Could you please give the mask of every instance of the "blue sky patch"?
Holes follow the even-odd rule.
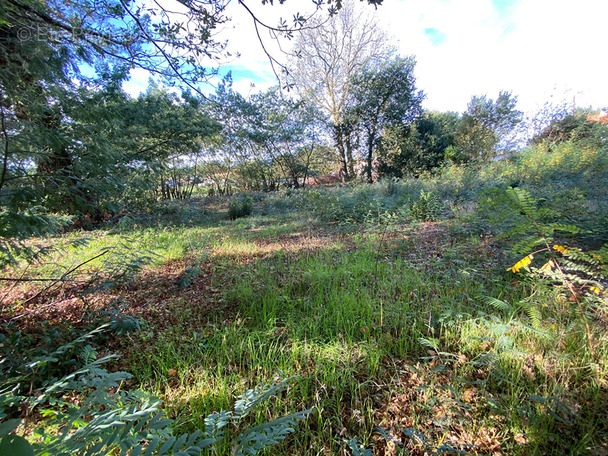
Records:
[[[520,0],[491,0],[492,5],[499,15],[504,18],[512,13],[514,7],[518,4]]]
[[[259,72],[253,71],[243,65],[237,64],[235,65],[226,65],[221,68],[221,73],[225,74],[229,71],[233,72],[232,73],[233,80],[249,79],[255,82],[266,82],[273,76],[269,71]]]
[[[431,42],[433,46],[437,46],[441,45],[445,41],[447,37],[446,34],[435,28],[425,28],[424,31],[425,35],[428,37]]]

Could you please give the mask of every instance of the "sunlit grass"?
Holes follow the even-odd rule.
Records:
[[[549,192],[543,207],[563,205],[571,199],[581,203],[570,214],[588,223],[590,207],[601,221],[605,203],[591,181],[580,180],[587,162],[603,167],[606,158],[590,150],[577,159],[570,150],[559,150],[548,164],[530,152],[515,163],[490,164],[478,171],[451,169],[442,177],[340,188],[307,193],[262,196],[251,217],[228,221],[221,200],[205,210],[171,208],[172,219],[164,216],[141,218],[88,233],[73,233],[46,242],[63,245],[48,263],[30,271],[41,276],[81,263],[110,247],[118,260],[126,250],[152,254],[147,270],[162,276],[166,263],[204,264],[205,277],[194,287],[169,293],[155,317],[143,329],[122,339],[125,367],[135,375],[135,384],[164,398],[167,412],[177,420],[180,432],[203,428],[208,413],[230,408],[239,394],[280,372],[297,376],[287,391],[247,421],[251,426],[304,408],[314,411],[292,436],[274,449],[272,454],[348,454],[346,442],[353,437],[379,454],[392,454],[376,430],[379,425],[405,441],[414,454],[423,454],[422,445],[406,438],[403,428],[413,428],[429,437],[428,450],[447,442],[471,444],[473,454],[603,454],[608,437],[604,408],[608,398],[608,350],[605,310],[587,310],[596,347],[594,356],[587,345],[583,314],[556,285],[506,271],[513,259],[492,236],[492,228],[480,217],[478,202],[492,175],[503,183],[539,184],[537,192]],[[403,217],[393,224],[383,224],[367,207],[399,210],[424,189],[437,191],[445,208],[439,221],[425,224]],[[346,205],[361,204],[362,221],[340,220],[343,213],[329,214],[305,204],[318,198],[320,208],[335,196]],[[88,271],[105,267],[101,259],[86,264]],[[560,182],[548,182],[558,172],[569,175]],[[87,244],[68,245],[83,237],[91,238]],[[579,168],[559,171],[565,162]]]
[[[210,321],[208,327],[187,334],[176,330],[164,334],[155,346],[134,358],[132,368],[143,385],[164,397],[185,431],[202,427],[205,414],[228,407],[236,395],[279,372],[299,377],[286,395],[274,403],[267,413],[276,416],[308,407],[315,410],[290,441],[276,451],[305,452],[311,447],[337,454],[345,449],[345,440],[354,437],[371,446],[375,426],[380,424],[398,433],[400,423],[431,434],[438,444],[451,438],[476,443],[479,453],[490,452],[495,444],[512,455],[546,451],[552,445],[565,446],[570,436],[558,430],[573,417],[568,412],[577,409],[571,391],[583,389],[592,397],[599,395],[606,364],[592,368],[588,354],[579,351],[586,341],[575,316],[562,313],[563,321],[547,318],[534,331],[524,310],[517,307],[506,313],[489,305],[483,297],[495,296],[512,303],[527,299],[529,289],[513,285],[504,268],[484,264],[476,238],[459,238],[460,244],[447,248],[443,239],[430,240],[432,253],[419,248],[423,239],[415,232],[399,230],[387,237],[375,232],[359,232],[345,239],[331,235],[324,246],[313,251],[281,247],[274,233],[248,235],[255,226],[248,223],[212,242],[212,261],[233,266],[223,270],[231,282],[222,292],[223,298],[238,310],[238,317],[229,321]],[[559,297],[548,288],[535,291],[540,306],[559,305]],[[405,401],[402,412],[381,418],[379,412],[399,400]],[[595,443],[601,434],[599,428],[585,439]],[[581,419],[593,422],[598,410]],[[235,258],[249,258],[249,262],[234,262]],[[257,416],[262,422],[271,415]]]

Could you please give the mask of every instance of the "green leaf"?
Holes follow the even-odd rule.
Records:
[[[501,310],[507,313],[513,312],[513,308],[511,305],[504,301],[488,296],[484,296],[482,299],[488,304],[495,308],[499,310]]]
[[[18,427],[21,422],[21,420],[17,419],[13,419],[0,423],[0,435],[1,437],[6,436],[12,432]]]
[[[353,456],[372,456],[373,453],[372,450],[364,448],[363,445],[359,444],[356,438],[354,438],[347,442],[347,443],[351,450]]]
[[[31,446],[27,440],[20,436],[12,435],[7,435],[9,436],[4,436],[0,442],[0,456],[34,456],[33,450]]]
[[[175,437],[171,437],[166,441],[160,449],[159,452],[161,455],[164,454],[169,451],[169,450],[173,445],[176,440],[176,438]]]

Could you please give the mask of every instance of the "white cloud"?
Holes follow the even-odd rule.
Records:
[[[537,0],[536,2],[522,2],[514,22],[518,24],[517,32],[513,37],[511,47],[520,51],[517,57],[517,81],[527,97],[534,98],[534,93],[545,92],[555,86],[561,89],[570,89],[577,94],[577,103],[581,105],[608,106],[608,86],[606,82],[606,74],[608,70],[602,51],[603,32],[605,28],[605,21],[608,16],[608,3],[602,1],[586,0],[576,2],[564,1]]]
[[[401,54],[417,56],[416,74],[418,86],[428,94],[424,105],[429,109],[463,111],[471,96],[485,94],[495,98],[500,90],[509,90],[520,97],[520,109],[530,110],[548,100],[551,95],[561,92],[575,94],[578,106],[608,107],[607,65],[604,58],[605,21],[608,16],[608,2],[603,0],[487,0],[385,0],[378,10],[379,21],[393,36]],[[228,50],[241,56],[224,62],[233,68],[234,87],[245,95],[267,88],[277,83],[258,39],[250,17],[237,2],[232,2],[226,12],[233,19],[218,31],[218,37],[230,40]],[[249,3],[256,14],[270,25],[277,25],[280,16],[289,21],[298,8],[312,8],[311,0],[292,1],[282,5],[263,5],[257,0]],[[148,74],[134,69],[132,79],[125,88],[132,93],[147,85]],[[271,54],[280,59],[285,57],[265,29],[259,31]],[[426,29],[434,29],[445,37],[434,45]],[[288,49],[292,43],[282,40],[283,47]],[[497,9],[493,4],[502,2],[502,7]]]
[[[499,12],[489,0],[473,0],[465,2],[453,0],[408,0],[395,3],[386,3],[380,8],[382,20],[399,40],[399,48],[402,53],[416,55],[418,61],[416,73],[419,86],[427,93],[426,107],[430,109],[463,111],[472,95],[483,94],[496,97],[500,90],[510,90],[520,98],[520,108],[529,110],[547,100],[552,92],[570,90],[578,94],[576,104],[602,106],[608,104],[608,86],[605,82],[606,66],[601,53],[603,23],[608,15],[608,3],[601,0],[585,0],[574,2],[563,0],[525,0],[515,3]],[[444,42],[435,47],[425,35],[424,28],[435,28],[446,35]]]
[[[132,97],[136,98],[140,93],[145,92],[148,86],[148,82],[151,75],[149,71],[139,68],[135,68],[130,70],[130,79],[124,82],[122,86],[124,91]]]
[[[382,24],[388,28],[398,41],[400,52],[407,55],[415,55],[417,59],[416,73],[418,84],[427,94],[426,106],[431,109],[462,111],[473,93],[485,92],[489,88],[487,84],[480,84],[480,81],[487,81],[489,77],[489,67],[491,56],[487,44],[488,38],[496,42],[503,30],[497,26],[490,0],[472,0],[467,2],[466,11],[462,6],[464,2],[434,0],[408,1],[383,5],[379,12]],[[424,30],[428,28],[434,28],[445,35],[444,43],[434,46]],[[482,30],[487,36],[481,40]]]

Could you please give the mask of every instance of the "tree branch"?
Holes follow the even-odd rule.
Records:
[[[6,175],[8,167],[9,143],[9,138],[7,129],[6,124],[6,115],[4,105],[0,103],[0,113],[2,133],[4,137],[4,146],[2,167],[2,171],[0,177],[0,193],[6,181]]]
[[[47,291],[52,287],[59,282],[64,280],[67,276],[81,267],[108,253],[110,250],[105,250],[97,255],[85,261],[78,264],[67,271],[59,278],[55,279],[51,279],[52,283],[22,303],[23,306],[35,299],[43,293]],[[26,314],[23,314],[13,318],[12,320],[18,319],[24,316]]]

